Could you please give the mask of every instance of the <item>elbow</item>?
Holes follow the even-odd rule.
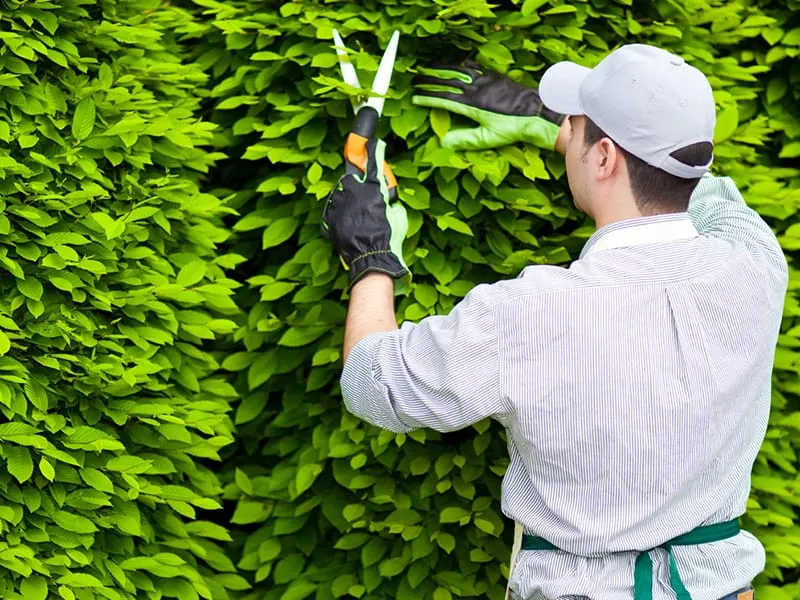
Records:
[[[406,433],[414,429],[401,421],[393,410],[378,407],[382,404],[378,398],[371,398],[362,394],[353,394],[346,392],[343,386],[342,393],[344,406],[350,413],[366,422],[394,433]]]
[[[406,433],[414,429],[403,422],[398,416],[391,402],[388,390],[385,385],[370,376],[364,377],[352,377],[345,371],[341,377],[340,384],[344,406],[352,414],[369,423],[395,433]]]

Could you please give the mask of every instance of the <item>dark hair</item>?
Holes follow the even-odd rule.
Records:
[[[693,191],[699,182],[699,178],[688,179],[675,176],[649,164],[631,154],[614,142],[616,147],[624,157],[635,202],[643,215],[680,212],[686,211]],[[690,166],[705,165],[712,158],[713,144],[706,142],[700,142],[679,149],[671,153],[672,157]],[[584,130],[584,146],[590,147],[602,139],[609,136],[586,116]]]

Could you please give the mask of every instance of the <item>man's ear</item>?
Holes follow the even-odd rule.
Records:
[[[620,168],[620,162],[623,158],[622,154],[619,150],[614,142],[609,138],[605,137],[596,144],[595,167],[596,175],[598,179],[606,179],[616,174]]]

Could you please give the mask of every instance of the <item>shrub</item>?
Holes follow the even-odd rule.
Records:
[[[776,360],[773,417],[753,478],[753,490],[745,525],[767,545],[768,567],[759,580],[759,599],[795,598],[800,536],[797,526],[798,332],[795,260],[800,180],[793,161],[799,154],[797,0],[656,2],[528,0],[490,4],[482,0],[257,3],[196,0],[169,4],[132,0],[114,3],[7,4],[0,16],[0,118],[2,200],[0,262],[6,270],[0,314],[0,380],[2,456],[0,520],[8,547],[0,551],[2,597],[45,598],[47,585],[64,598],[197,597],[296,600],[308,597],[435,598],[503,596],[512,529],[499,510],[500,480],[508,461],[503,429],[487,421],[450,435],[425,430],[397,436],[368,425],[342,410],[339,389],[347,275],[318,231],[323,201],[342,171],[341,147],[353,116],[331,44],[332,27],[343,33],[366,85],[393,28],[401,31],[400,51],[381,129],[411,222],[405,257],[414,275],[414,290],[397,300],[398,318],[414,320],[449,311],[475,284],[513,277],[527,264],[566,264],[577,256],[593,227],[571,206],[561,158],[526,146],[460,154],[441,149],[439,138],[462,121],[446,113],[411,106],[409,84],[417,66],[470,57],[534,86],[548,64],[567,58],[592,65],[620,43],[647,41],[680,53],[710,76],[719,106],[716,173],[733,175],[749,202],[772,224],[789,257],[792,281]],[[231,513],[213,512],[223,502]]]
[[[207,83],[207,75],[184,59],[173,28],[191,18],[184,13],[145,1],[88,3],[67,1],[58,3],[5,3],[0,16],[0,191],[0,262],[3,272],[0,299],[0,477],[2,545],[0,552],[0,596],[7,600],[161,598],[227,598],[227,590],[246,586],[221,544],[230,539],[226,529],[203,518],[205,511],[219,508],[222,489],[216,471],[219,450],[234,439],[228,409],[237,392],[217,371],[218,361],[202,344],[234,329],[232,317],[238,310],[231,298],[237,284],[224,275],[240,259],[217,250],[230,234],[222,225],[223,202],[200,187],[201,177],[220,155],[209,151],[214,125],[197,119],[201,99],[193,92]]]
[[[642,3],[594,1],[569,4],[528,0],[521,4],[417,1],[399,3],[289,2],[278,5],[202,3],[206,28],[195,38],[197,61],[212,77],[213,120],[226,132],[224,147],[231,159],[216,181],[243,215],[234,225],[236,253],[254,258],[240,274],[247,286],[239,300],[250,316],[234,337],[241,347],[223,361],[243,399],[234,413],[240,439],[231,460],[237,475],[228,474],[225,498],[237,502],[232,522],[236,529],[238,566],[260,587],[247,598],[362,597],[376,598],[502,596],[511,529],[499,511],[499,483],[507,460],[503,430],[487,422],[450,436],[424,430],[397,436],[362,423],[341,409],[337,385],[345,308],[345,273],[317,231],[323,201],[342,170],[341,147],[352,116],[331,43],[331,28],[339,28],[351,48],[362,48],[354,60],[364,83],[369,82],[392,29],[401,30],[400,51],[381,130],[411,221],[405,256],[414,274],[415,290],[398,301],[398,318],[414,320],[449,311],[474,284],[514,276],[525,264],[565,263],[576,256],[592,229],[570,205],[560,158],[527,146],[486,152],[454,153],[441,149],[437,139],[456,122],[449,114],[417,108],[410,104],[410,81],[417,65],[472,57],[533,86],[547,65],[566,58],[592,65],[619,43],[644,40],[681,53],[710,76],[719,105],[717,172],[734,176],[752,205],[771,221],[788,250],[794,249],[790,226],[798,204],[798,172],[788,165],[797,133],[796,112],[785,108],[794,89],[796,42],[786,3],[744,4],[713,1]],[[791,322],[797,307],[793,294],[787,302],[787,325],[778,354],[774,422],[758,464],[746,523],[767,545],[769,566],[761,581],[780,581],[783,570],[798,566],[800,534],[793,524],[796,420],[792,412],[797,378]],[[776,598],[783,592],[761,587]]]

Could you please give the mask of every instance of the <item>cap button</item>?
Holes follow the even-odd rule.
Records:
[[[672,65],[679,66],[683,64],[684,62],[683,58],[675,56],[670,61]]]

